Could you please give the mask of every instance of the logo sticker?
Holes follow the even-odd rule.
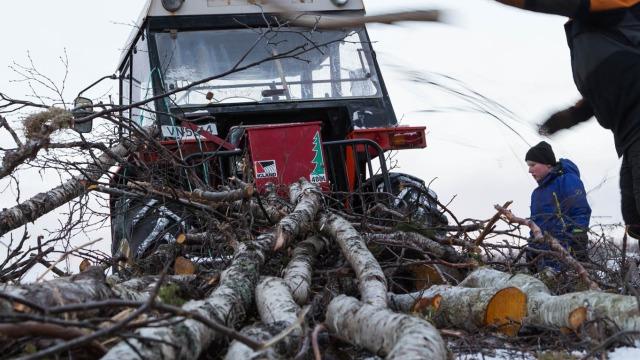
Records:
[[[277,177],[277,169],[275,160],[264,160],[260,161],[254,161],[256,172],[256,178],[259,179]]]
[[[314,168],[310,175],[310,181],[313,183],[327,182],[326,177],[323,157],[321,140],[319,132],[316,132],[313,141],[313,150],[315,154],[313,160],[311,161],[314,166]]]

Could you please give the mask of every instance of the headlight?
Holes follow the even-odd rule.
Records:
[[[181,7],[185,0],[162,0],[162,4],[163,6],[167,11],[174,12],[178,10]]]

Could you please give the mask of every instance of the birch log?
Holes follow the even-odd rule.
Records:
[[[105,277],[100,267],[90,267],[84,272],[69,277],[56,279],[40,283],[34,283],[23,285],[8,285],[0,286],[0,293],[27,300],[44,308],[68,304],[77,304],[92,301],[103,300],[116,297],[111,289],[105,281]],[[5,299],[1,299],[1,312],[12,312],[13,310],[26,311],[27,309],[18,302],[10,303]]]
[[[298,304],[302,305],[306,304],[309,296],[309,290],[312,279],[313,265],[318,254],[327,246],[327,242],[324,238],[314,235],[297,244],[293,251],[292,257],[284,271],[284,280],[291,291],[293,297]]]
[[[62,184],[48,191],[37,194],[25,201],[13,207],[0,212],[0,237],[13,230],[29,222],[32,222],[60,206],[85,193],[86,188],[83,184],[84,181],[96,181],[112,166],[116,163],[118,157],[123,158],[136,148],[136,144],[124,138],[122,143],[110,150],[110,153],[105,153],[96,159],[96,162],[83,170],[81,174],[73,177]]]
[[[101,267],[93,266],[78,274],[67,277],[59,278],[39,283],[33,283],[22,285],[0,285],[0,293],[26,300],[43,308],[49,308],[62,305],[79,304],[111,299],[116,299],[136,301],[143,301],[147,300],[158,280],[159,276],[149,276],[137,278],[116,284],[106,279]],[[0,299],[0,313],[11,312],[15,310],[26,311],[26,307],[18,302],[10,302],[6,299]],[[167,276],[164,284],[185,284],[192,280],[194,276]],[[82,317],[94,316],[96,313],[85,313]]]
[[[273,338],[286,329],[292,327],[289,334],[281,341],[263,350],[255,351],[238,341],[233,341],[225,357],[227,360],[240,359],[273,359],[290,358],[296,351],[303,330],[297,322],[300,309],[293,299],[287,285],[283,279],[274,277],[263,277],[256,288],[256,303],[262,323],[250,326],[242,330],[244,334],[264,342]]]
[[[373,241],[377,243],[401,246],[411,246],[429,253],[440,259],[454,263],[458,263],[465,262],[467,259],[460,254],[451,246],[441,244],[418,233],[404,232],[393,232],[395,233],[386,234],[372,233],[364,234],[363,237],[369,241]]]
[[[383,308],[387,307],[387,285],[386,278],[378,262],[368,249],[365,243],[360,235],[347,220],[334,214],[325,213],[321,215],[319,227],[323,233],[332,238],[338,243],[341,249],[342,253],[355,271],[361,296],[361,300],[367,304]]]
[[[271,248],[274,238],[272,232],[262,235],[249,244],[240,243],[231,264],[221,275],[220,284],[206,299],[189,301],[182,306],[183,310],[199,314],[229,327],[234,327],[245,319],[246,310],[251,304],[253,300],[253,291],[259,276],[259,270],[264,261],[266,251]],[[157,359],[197,359],[212,341],[220,338],[221,334],[199,322],[189,318],[177,323],[175,318],[164,326],[157,327],[141,328],[136,331],[137,335],[148,338],[144,343],[134,339],[119,343],[108,352],[103,359],[121,360],[126,359],[138,359],[140,354],[142,358]]]
[[[447,359],[447,353],[444,342],[437,329],[424,320],[417,317],[396,313],[389,310],[365,304],[347,296],[341,295],[332,300],[328,307],[325,322],[329,330],[341,337],[378,355],[384,356],[388,359]]]
[[[487,268],[482,268],[471,273],[459,286],[479,288],[488,287],[498,288],[511,287],[517,287],[527,295],[527,303],[528,313],[524,321],[524,325],[544,327],[577,329],[587,318],[587,313],[591,312],[596,316],[603,316],[612,320],[623,330],[640,331],[640,313],[637,299],[632,296],[626,296],[595,291],[587,291],[571,293],[557,296],[552,295],[548,288],[539,280],[531,276],[523,274],[514,275]]]
[[[424,291],[407,294],[390,294],[390,308],[403,312],[416,312],[427,313],[437,327],[456,328],[474,332],[487,327],[492,327],[505,334],[513,336],[519,331],[522,320],[526,314],[526,294],[514,287],[507,287],[503,289],[487,288],[467,288],[444,285],[435,285]]]
[[[259,278],[260,268],[264,263],[269,251],[273,248],[276,241],[276,231],[274,229],[259,236],[256,240],[239,244],[230,266],[221,274],[219,286],[204,300],[190,301],[183,305],[183,310],[196,313],[230,327],[234,328],[245,319],[246,312],[253,301],[254,290]],[[146,338],[160,340],[156,342],[149,340],[142,342],[134,339],[119,343],[108,352],[104,359],[118,360],[139,358],[139,353],[143,358],[162,359],[197,359],[214,340],[222,339],[222,334],[193,319],[183,318],[177,324],[173,318],[167,326],[137,329],[136,334]],[[294,229],[304,229],[307,225],[301,224]],[[290,217],[287,215],[282,221]]]
[[[294,210],[287,216],[281,220],[277,227],[276,238],[276,242],[273,250],[277,250],[285,246],[294,239],[298,235],[309,229],[302,226],[310,226],[315,218],[318,211],[322,204],[322,195],[316,185],[309,182],[302,177],[298,182],[290,185],[290,198],[292,203],[296,204]]]

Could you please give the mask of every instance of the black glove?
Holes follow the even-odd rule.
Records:
[[[583,122],[589,119],[594,115],[593,110],[589,104],[585,100],[581,100],[576,105],[564,110],[556,112],[539,127],[538,132],[542,135],[551,135],[562,129],[567,129],[581,122]]]

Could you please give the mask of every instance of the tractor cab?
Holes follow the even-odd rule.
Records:
[[[319,20],[325,17],[356,17],[364,15],[363,0],[149,0],[124,49],[118,68],[121,116],[135,126],[156,125],[158,141],[174,158],[171,162],[166,161],[166,151],[143,149],[135,159],[145,166],[126,164],[112,181],[123,184],[132,178],[141,178],[144,167],[151,183],[180,188],[187,191],[203,187],[217,189],[233,178],[255,184],[260,194],[271,184],[282,190],[301,177],[318,184],[323,190],[346,194],[338,200],[345,208],[363,210],[369,194],[400,192],[402,178],[387,172],[384,155],[386,151],[426,147],[425,127],[399,127],[365,26],[333,29],[297,25],[296,19],[303,17]],[[159,221],[150,219],[147,230],[138,230],[132,220],[148,217],[150,206],[143,201],[124,200],[120,197],[111,200],[114,217],[114,239],[140,237],[135,243],[150,243],[149,237],[156,229]],[[164,207],[154,212],[156,218],[166,218],[164,229],[171,224],[182,226],[174,210]],[[424,191],[425,196],[432,206],[434,194]],[[423,181],[413,178],[412,184],[424,188]],[[175,157],[181,159],[182,167],[175,165]],[[140,256],[146,250],[140,247],[136,252]],[[127,136],[127,131],[122,127],[120,136]],[[191,176],[194,172],[199,176],[196,182]]]

